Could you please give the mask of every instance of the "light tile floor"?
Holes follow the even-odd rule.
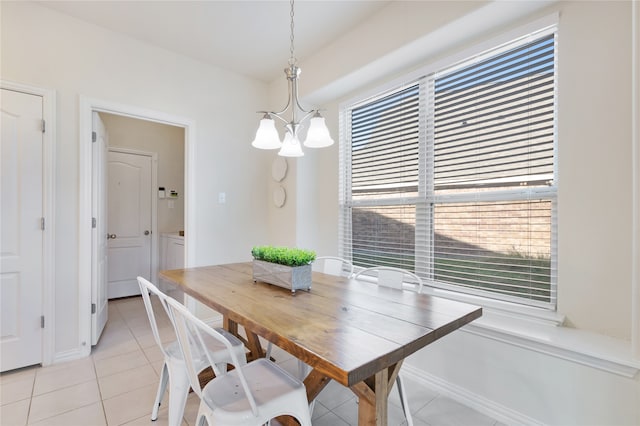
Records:
[[[162,426],[167,424],[167,399],[166,395],[157,422],[150,422],[150,414],[158,383],[163,357],[153,338],[141,297],[135,297],[109,301],[109,319],[99,343],[93,348],[91,356],[80,360],[44,367],[29,367],[0,375],[0,424],[4,426],[25,425],[71,426],[136,425]],[[495,420],[441,395],[405,377],[405,382],[415,426],[499,426]],[[357,402],[351,391],[332,381],[319,395],[313,414],[313,426],[345,426],[357,424]],[[394,389],[389,400],[389,426],[406,425],[397,393]],[[295,374],[297,370],[297,361],[281,349],[274,348],[273,356],[281,366]],[[199,401],[193,392],[188,399],[182,425],[190,426],[194,424]],[[175,338],[167,316],[158,317],[161,338],[166,342]],[[161,308],[155,312],[163,313]]]

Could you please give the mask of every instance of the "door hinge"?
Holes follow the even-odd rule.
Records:
[[[92,228],[96,228],[97,226],[97,221],[95,217],[93,217],[92,220]]]
[[[97,134],[96,132],[92,132],[92,142],[94,142],[94,144],[97,140]]]
[[[96,312],[96,305],[97,304],[93,303],[91,305],[91,314],[95,314]]]
[[[41,317],[41,328],[43,328],[44,330],[45,326],[45,318],[43,314]]]
[[[45,133],[46,129],[46,123],[44,119],[43,118],[41,126],[42,130],[42,133]]]
[[[43,216],[41,219],[41,230],[45,230],[45,219]]]

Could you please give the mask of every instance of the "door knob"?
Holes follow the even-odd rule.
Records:
[[[144,231],[144,235],[149,235],[150,233],[150,231],[146,230]]]
[[[117,238],[116,234],[108,234],[107,237],[107,239],[115,239]]]

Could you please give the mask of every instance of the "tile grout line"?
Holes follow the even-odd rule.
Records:
[[[37,373],[37,369],[34,373],[33,378],[32,387],[28,405],[27,414],[25,421],[25,425],[29,425],[29,418],[31,414],[31,411],[33,399],[34,395],[33,394],[35,390],[35,384]]]
[[[102,413],[102,416],[104,420],[104,424],[108,426],[108,424],[106,416],[106,411],[104,405],[104,400],[102,396],[102,389],[101,389],[96,367],[95,362],[96,361],[93,355],[93,354],[91,355],[94,372],[96,378],[96,382],[98,387],[98,391],[100,399],[100,405]]]

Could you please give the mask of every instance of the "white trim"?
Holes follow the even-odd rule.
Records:
[[[448,299],[481,306],[496,313],[516,319],[521,319],[551,326],[559,326],[564,324],[566,318],[563,314],[545,307],[540,307],[511,302],[503,300],[493,299],[489,297],[440,288],[432,286],[428,280],[425,279],[424,288],[429,290],[431,295]],[[422,291],[426,294],[426,289]]]
[[[632,253],[631,290],[631,337],[633,356],[640,361],[640,125],[637,118],[640,113],[640,45],[638,41],[640,20],[640,8],[637,1],[632,1],[631,55],[632,101],[631,109],[632,145]]]
[[[402,367],[401,374],[421,383],[423,385],[462,404],[486,415],[505,424],[532,425],[541,425],[542,423],[523,414],[502,405],[496,403],[478,394],[471,392],[464,388],[453,384],[413,366],[406,361]]]
[[[0,87],[6,89],[39,96],[43,98],[43,117],[46,127],[43,137],[43,212],[45,219],[45,228],[43,232],[43,264],[42,313],[45,318],[45,325],[42,336],[42,365],[46,366],[54,362],[55,338],[55,265],[54,255],[55,249],[55,201],[56,197],[55,188],[56,164],[56,94],[55,90],[31,86],[4,80],[0,80]]]
[[[84,356],[90,355],[91,329],[90,312],[91,298],[91,191],[91,171],[92,165],[91,154],[92,111],[102,112],[170,125],[184,128],[185,138],[185,266],[192,266],[195,262],[195,239],[188,236],[197,234],[195,210],[196,201],[195,174],[195,147],[196,139],[195,122],[191,119],[152,110],[79,95],[79,234],[78,275],[79,279],[78,300],[78,333],[79,339],[78,344]]]
[[[150,282],[157,283],[157,272],[159,261],[159,238],[157,226],[157,209],[158,199],[157,195],[158,181],[158,153],[138,150],[116,146],[111,146],[107,147],[107,152],[116,152],[151,157],[152,163],[151,171],[152,175],[151,180],[151,240],[150,275]]]
[[[632,378],[636,376],[640,370],[640,362],[632,358],[630,342],[623,340],[587,331],[560,326],[554,326],[537,321],[528,320],[488,309],[484,309],[482,317],[463,327],[462,331],[551,356],[591,367],[625,377]]]
[[[557,187],[555,184],[551,186],[498,190],[489,190],[485,192],[471,192],[447,194],[432,194],[433,199],[427,200],[436,203],[461,203],[473,201],[480,202],[524,201],[540,199],[549,200],[553,200],[557,198]],[[554,146],[558,144],[554,142]]]
[[[74,349],[56,353],[52,363],[55,364],[72,361],[80,359],[87,356],[83,347]]]

